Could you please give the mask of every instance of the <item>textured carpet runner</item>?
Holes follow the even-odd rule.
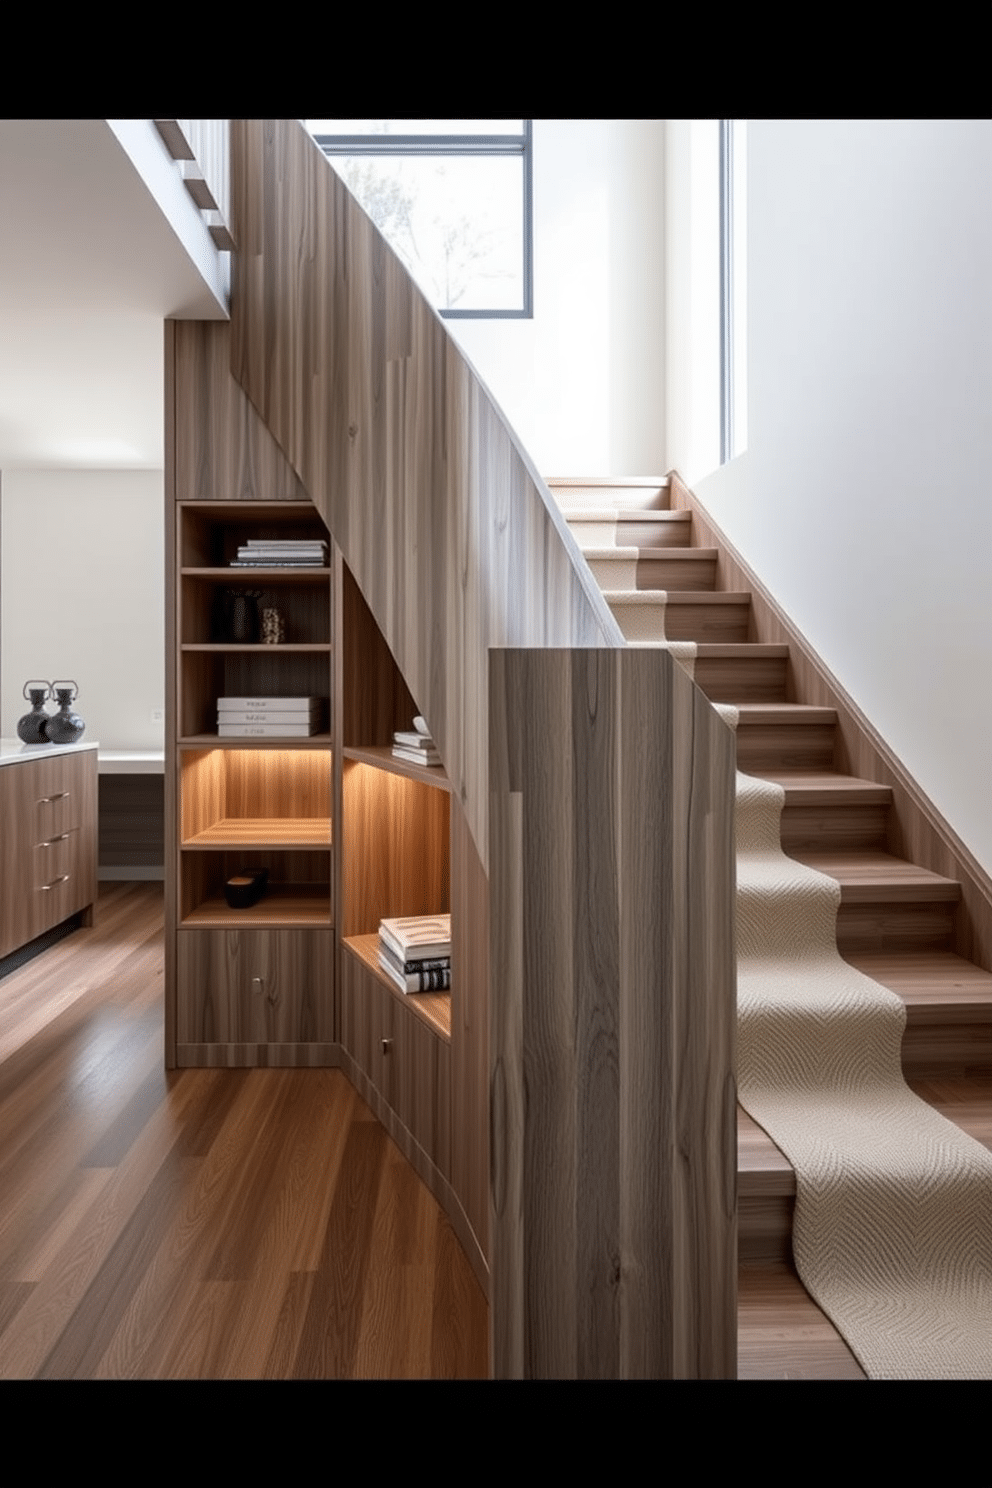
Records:
[[[778,785],[737,775],[737,902],[739,1093],[741,1104],[788,1156],[798,1181],[792,1243],[797,1269],[806,1288],[839,1329],[870,1378],[992,1378],[992,1154],[911,1093],[902,1078],[900,1050],[905,1014],[900,998],[850,967],[837,953],[835,926],[841,891],[835,881],[790,859],[781,851],[779,829],[784,793]]]
[[[835,947],[840,885],[782,853],[779,823],[786,793],[776,784],[737,774],[738,1085],[740,1102],[787,1156],[797,1175],[792,1251],[804,1286],[837,1327],[870,1378],[992,1378],[992,1154],[911,1092],[903,1079],[900,1052],[906,1013],[900,997],[846,964]],[[694,643],[664,641],[665,594],[610,593],[609,597],[628,643],[666,648],[692,677],[697,650]],[[737,708],[715,704],[729,725],[737,728]]]

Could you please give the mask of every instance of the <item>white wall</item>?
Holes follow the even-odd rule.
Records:
[[[108,748],[162,749],[165,724],[151,721],[152,710],[164,708],[164,499],[162,471],[31,470],[5,470],[0,501],[0,728],[4,737],[15,737],[17,720],[29,709],[21,694],[27,678],[73,678],[80,688],[76,709],[86,722],[86,737]]]
[[[987,121],[749,121],[749,445],[748,454],[694,485],[699,496],[972,851],[992,872],[992,517],[988,458],[992,407],[992,125]],[[678,466],[687,451],[674,418],[668,463]],[[668,201],[672,235],[682,233],[677,202]]]
[[[664,469],[664,120],[534,120],[534,319],[527,321],[447,321],[543,475],[655,474]]]

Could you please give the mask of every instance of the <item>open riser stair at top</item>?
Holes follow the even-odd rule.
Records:
[[[844,959],[903,998],[908,1015],[902,1048],[903,1071],[918,1093],[990,1146],[989,1110],[955,1104],[953,1085],[973,1073],[992,1071],[992,974],[959,951],[968,947],[960,881],[910,861],[901,846],[912,830],[898,817],[891,786],[848,773],[836,708],[803,697],[796,660],[781,639],[765,639],[733,550],[721,548],[677,477],[648,480],[552,479],[548,482],[629,643],[643,645],[696,641],[695,682],[713,702],[735,705],[738,769],[784,787],[781,842],[786,854],[834,878],[842,889],[836,941]],[[790,1164],[766,1134],[741,1110],[739,1114],[739,1252],[742,1258],[789,1256],[795,1181]]]

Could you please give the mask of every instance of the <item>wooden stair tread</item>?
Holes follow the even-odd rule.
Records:
[[[793,850],[788,854],[794,859],[836,880],[842,887],[842,903],[874,902],[883,897],[888,900],[898,899],[904,902],[931,902],[936,899],[956,902],[960,895],[960,883],[885,852],[853,850]]]
[[[750,605],[750,595],[745,592],[694,590],[678,590],[674,591],[625,589],[621,590],[602,590],[603,594],[609,606],[641,603],[719,605]]]
[[[912,1091],[948,1119],[992,1151],[992,1071],[967,1074],[952,1070],[945,1074],[908,1077],[907,1082]],[[737,1116],[738,1176],[738,1194],[741,1199],[795,1196],[795,1175],[791,1163],[772,1140],[742,1107],[738,1106]]]
[[[770,725],[808,724],[831,725],[836,723],[837,716],[835,708],[797,703],[780,703],[774,704],[752,703],[738,705],[739,717],[738,728],[761,724]]]
[[[910,1020],[932,1022],[963,1012],[971,1019],[984,1014],[992,1020],[992,973],[950,951],[913,953],[865,952],[850,954],[846,958],[856,969],[894,991],[904,1000]]]
[[[713,548],[685,547],[666,549],[660,558],[658,548],[644,545],[612,546],[580,542],[580,548],[587,560],[618,561],[638,559],[650,562],[681,563],[689,566],[704,562],[716,562],[717,550]]]
[[[713,659],[739,660],[762,659],[787,660],[789,656],[789,646],[784,644],[752,642],[718,643],[698,643],[697,654],[698,658]]]
[[[782,786],[786,794],[786,805],[892,804],[891,787],[831,771],[781,770],[762,769],[751,772],[756,777]]]

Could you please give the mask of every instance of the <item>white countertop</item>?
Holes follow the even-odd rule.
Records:
[[[98,773],[103,774],[164,774],[165,762],[165,750],[135,750],[101,749],[98,764]]]
[[[0,743],[0,767],[28,760],[42,759],[74,752],[100,749],[97,741],[82,740],[74,744],[66,745],[45,744],[27,745],[15,738],[1,738]]]

